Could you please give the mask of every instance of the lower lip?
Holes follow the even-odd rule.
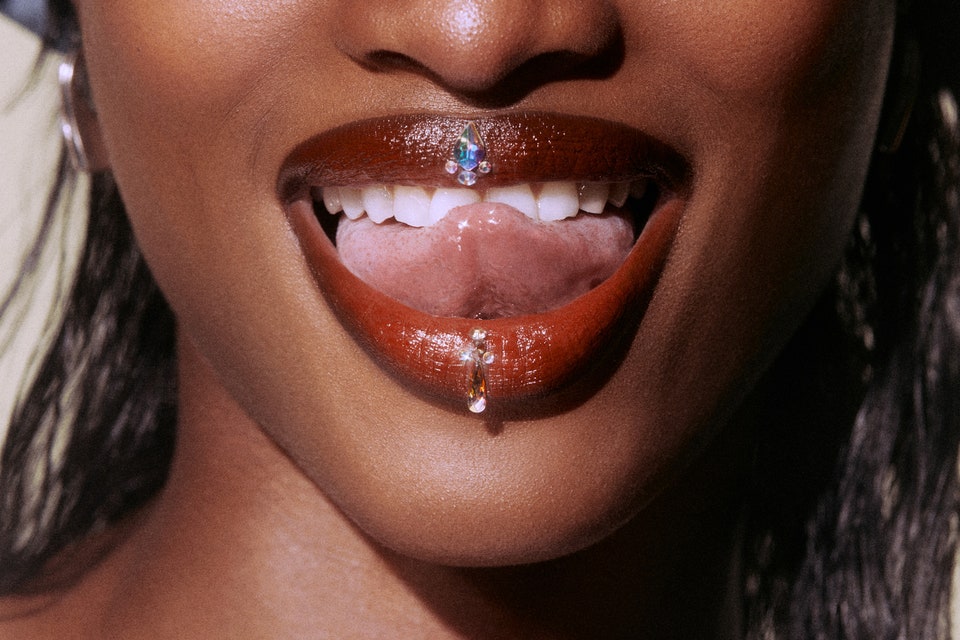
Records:
[[[467,410],[468,370],[461,358],[461,351],[474,345],[469,336],[475,327],[486,331],[485,348],[495,356],[486,370],[488,402],[501,410],[564,392],[593,388],[614,371],[617,360],[615,350],[627,346],[630,328],[637,325],[655,287],[675,237],[683,205],[682,199],[674,196],[661,203],[649,219],[623,265],[606,281],[563,307],[540,314],[485,320],[432,316],[406,306],[366,285],[342,264],[335,249],[318,222],[310,202],[303,199],[288,206],[288,216],[318,286],[339,319],[372,359],[406,388],[432,400]]]

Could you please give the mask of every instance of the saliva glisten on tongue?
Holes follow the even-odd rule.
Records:
[[[545,222],[531,219],[506,204],[484,202],[456,207],[431,227],[412,227],[393,221],[377,225],[365,216],[355,220],[341,218],[335,240],[341,260],[351,272],[372,287],[406,305],[429,314],[443,317],[492,318],[534,314],[557,308],[582,295],[609,277],[623,263],[634,242],[633,224],[626,214],[580,215],[560,221]]]

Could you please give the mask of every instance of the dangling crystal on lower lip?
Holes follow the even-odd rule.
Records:
[[[452,157],[445,163],[445,170],[452,175],[456,174],[457,180],[463,186],[471,186],[475,185],[479,176],[489,173],[492,168],[491,163],[485,160],[486,150],[484,142],[474,122],[469,121],[454,147]]]
[[[467,393],[467,408],[474,413],[481,413],[487,408],[488,394],[486,375],[486,367],[494,362],[494,355],[486,349],[486,332],[482,329],[476,328],[471,331],[470,338],[472,346],[467,347],[461,351],[461,361],[465,364],[467,371],[468,388]]]

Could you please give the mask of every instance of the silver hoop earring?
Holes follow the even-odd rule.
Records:
[[[88,172],[89,164],[77,119],[76,104],[76,95],[74,85],[78,55],[78,51],[71,51],[58,67],[58,79],[61,95],[61,107],[59,119],[60,129],[64,142],[69,160],[74,170],[78,172]]]

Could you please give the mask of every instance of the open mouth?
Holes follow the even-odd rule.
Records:
[[[621,266],[659,198],[660,187],[647,177],[630,182],[602,183],[550,182],[485,188],[403,186],[378,184],[364,187],[314,187],[311,192],[315,214],[349,270],[371,287],[414,309],[436,316],[487,319],[540,313],[562,307],[607,279]]]
[[[672,245],[689,180],[688,164],[674,150],[625,126],[589,118],[534,113],[496,116],[475,121],[487,144],[488,171],[463,187],[442,169],[465,121],[434,116],[402,116],[352,123],[310,139],[293,150],[279,173],[278,192],[318,286],[339,319],[376,362],[413,391],[481,411],[494,399],[504,405],[550,395],[616,364],[610,349],[623,348],[625,333],[639,321]]]

